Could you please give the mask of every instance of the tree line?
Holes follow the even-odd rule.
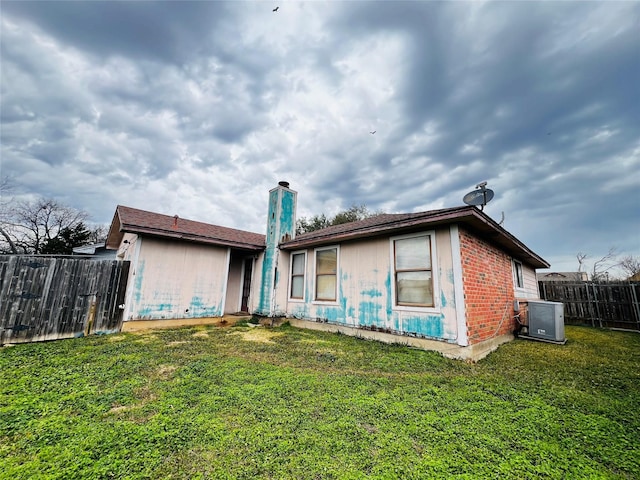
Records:
[[[97,243],[104,240],[106,236],[106,228],[103,224],[92,228],[88,226],[89,215],[86,211],[68,206],[54,199],[44,198],[28,201],[17,201],[9,196],[13,187],[8,177],[4,177],[0,182],[0,253],[7,254],[73,254],[73,248],[92,243]]]
[[[353,205],[349,208],[338,213],[332,217],[328,217],[324,214],[319,214],[309,217],[302,217],[296,221],[296,234],[300,234],[319,230],[331,226],[343,224],[365,219],[382,214],[382,211],[371,211],[364,205]]]

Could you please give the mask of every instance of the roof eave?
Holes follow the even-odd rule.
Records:
[[[177,231],[172,231],[149,228],[142,227],[134,225],[125,225],[120,226],[123,232],[147,235],[159,238],[180,240],[203,244],[235,248],[255,252],[259,252],[265,249],[265,245],[259,245],[242,242],[235,242],[227,240],[200,236]]]
[[[309,239],[293,240],[280,244],[280,248],[284,250],[293,250],[303,248],[308,248],[330,243],[338,243],[368,237],[381,236],[394,232],[404,232],[426,227],[430,228],[453,223],[461,223],[466,224],[488,236],[515,257],[535,268],[549,268],[550,264],[532,251],[492,219],[476,208],[463,208],[459,210],[447,212],[426,218],[408,219],[401,220],[383,225],[379,225],[364,227],[358,230],[313,237]]]
[[[107,237],[105,244],[105,247],[110,250],[115,250],[119,249],[121,243],[124,236],[124,232],[122,229],[122,225],[119,213],[119,205],[114,214]]]

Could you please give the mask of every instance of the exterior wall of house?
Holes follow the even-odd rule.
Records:
[[[513,303],[516,298],[513,279],[512,258],[504,252],[472,234],[462,227],[459,231],[464,293],[466,308],[466,320],[468,331],[469,344],[475,344],[502,335],[512,333],[517,325],[514,319]]]
[[[538,284],[536,277],[536,273],[534,269],[523,263],[523,277],[524,289],[516,289],[516,297],[524,299],[540,299]]]
[[[229,268],[230,250],[226,248],[201,245],[193,243],[155,239],[148,237],[132,236],[123,257],[132,261],[130,277],[127,290],[127,307],[124,320],[164,319],[212,317],[222,316],[225,309],[225,297]]]
[[[283,252],[281,258],[286,257],[286,261],[281,261],[281,275],[287,275],[278,288],[277,304],[285,306],[287,316],[320,322],[329,323],[373,330],[457,342],[458,336],[451,240],[448,228],[424,233],[435,234],[435,248],[432,252],[432,262],[434,266],[434,292],[435,304],[434,308],[398,307],[394,305],[393,245],[389,237],[346,242],[339,245],[337,298],[335,302],[314,302],[315,280],[314,276],[315,262],[314,249],[306,249],[304,300],[289,299],[290,278],[289,259],[292,252]]]

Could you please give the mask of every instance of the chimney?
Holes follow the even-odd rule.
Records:
[[[174,219],[172,227],[173,230],[176,230],[178,225],[178,220],[179,216],[177,214],[172,218]]]
[[[289,183],[285,181],[280,181],[277,187],[269,191],[269,204],[267,224],[266,246],[262,268],[262,284],[260,296],[260,303],[257,314],[272,316],[275,315],[275,290],[278,280],[286,282],[286,276],[278,275],[278,269],[279,243],[295,238],[297,193],[289,188]]]

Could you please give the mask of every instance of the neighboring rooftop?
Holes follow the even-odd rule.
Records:
[[[158,237],[185,240],[200,243],[232,247],[252,251],[262,251],[265,247],[265,235],[181,218],[177,216],[170,216],[119,205],[116,210],[107,239],[106,246],[110,249],[117,249],[120,244],[125,233],[143,234]]]
[[[538,272],[536,275],[538,281],[575,282],[587,281],[588,277],[586,272]]]

